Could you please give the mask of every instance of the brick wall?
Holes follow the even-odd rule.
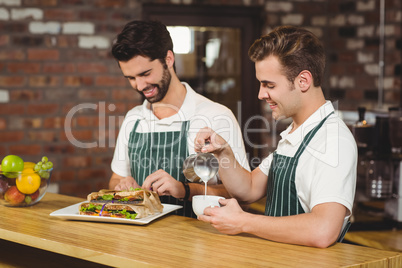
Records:
[[[123,77],[109,51],[111,42],[127,21],[141,18],[141,0],[101,0],[95,1],[73,0],[0,0],[0,102],[0,158],[8,154],[18,154],[26,161],[38,161],[44,154],[55,163],[55,170],[51,179],[59,188],[60,193],[85,197],[88,192],[106,187],[111,174],[110,165],[119,124],[126,111],[141,102],[139,95],[134,92]],[[324,42],[328,55],[328,66],[324,88],[327,97],[339,101],[340,108],[354,110],[361,104],[373,109],[377,107],[377,93],[379,49],[379,0],[347,1],[343,0],[285,1],[239,0],[235,1],[217,0],[212,1],[180,0],[156,0],[147,2],[181,4],[260,5],[264,10],[265,32],[278,25],[287,24],[304,26],[315,32]],[[385,33],[384,110],[389,106],[400,106],[401,80],[401,29],[402,5],[400,0],[386,0]]]

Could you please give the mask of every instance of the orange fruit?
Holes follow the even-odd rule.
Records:
[[[32,162],[24,162],[24,169],[28,168],[32,168],[33,169],[34,168],[36,164]]]
[[[24,173],[16,179],[16,185],[19,191],[24,194],[32,194],[38,190],[40,186],[41,183],[41,179],[39,175],[35,173]]]

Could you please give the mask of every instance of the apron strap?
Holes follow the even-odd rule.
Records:
[[[140,119],[137,119],[135,123],[132,131],[135,132],[139,124]]]
[[[312,130],[308,133],[302,141],[302,143],[299,147],[297,151],[294,156],[294,159],[297,160],[299,159],[301,155],[312,139],[316,133],[318,131],[328,118],[330,116],[335,113],[334,112],[334,111],[329,114]]]

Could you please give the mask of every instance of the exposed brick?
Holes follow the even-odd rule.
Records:
[[[362,49],[364,46],[364,40],[358,39],[348,39],[346,44],[346,48],[351,50]]]
[[[55,49],[28,49],[28,59],[31,60],[58,60],[60,56],[60,51]]]
[[[6,147],[7,146],[4,146],[0,145],[0,155],[7,155],[10,154],[6,151],[8,151]]]
[[[26,101],[39,100],[42,98],[42,94],[38,91],[32,90],[14,90],[10,91],[10,100],[15,101]]]
[[[0,29],[5,32],[10,33],[18,32],[19,34],[26,33],[27,31],[27,24],[25,23],[12,21],[5,24],[0,24]]]
[[[25,4],[25,5],[32,6],[42,6],[47,7],[52,6],[56,6],[58,1],[56,0],[24,0]]]
[[[110,42],[109,38],[102,36],[79,36],[78,40],[78,44],[79,48],[89,49],[94,48],[102,49],[106,49],[110,47]]]
[[[330,98],[333,99],[344,99],[345,97],[345,90],[335,89],[334,89],[330,91]]]
[[[40,130],[42,131],[29,131],[27,134],[28,139],[33,142],[57,142],[58,140],[58,135],[53,131],[46,131]]]
[[[18,9],[14,8],[12,9],[11,10],[11,19],[14,20],[19,20],[30,19],[39,20],[43,19],[43,10],[42,10],[38,8],[22,8]]]
[[[43,75],[41,76],[33,76],[29,77],[29,85],[33,87],[51,87],[58,86],[60,83],[60,78],[55,76],[47,76]]]
[[[64,117],[52,117],[48,118],[45,118],[43,121],[43,127],[46,128],[60,128],[64,127]]]
[[[29,24],[29,32],[33,34],[56,34],[60,33],[61,29],[61,24],[58,22],[54,22],[52,21],[48,22],[34,21]]]
[[[303,23],[304,17],[303,15],[299,14],[291,14],[283,16],[282,15],[281,22],[282,24],[287,25],[301,25]]]
[[[9,20],[10,16],[9,12],[8,10],[4,8],[0,8],[0,21],[5,21]]]
[[[42,150],[41,145],[36,145],[22,144],[20,145],[10,145],[9,148],[9,153],[17,155],[23,158],[24,155],[41,155]]]
[[[5,130],[7,127],[7,122],[4,118],[0,118],[0,130]]]
[[[76,176],[76,171],[72,170],[61,170],[55,169],[52,173],[51,178],[51,182],[71,181],[74,181]]]
[[[356,37],[356,28],[352,27],[340,27],[339,30],[339,36],[341,37],[345,37],[349,38],[352,37]]]
[[[62,48],[66,48],[77,47],[78,41],[78,37],[76,36],[58,36],[57,38],[57,42],[58,46]]]
[[[13,73],[37,73],[40,71],[40,67],[41,67],[39,63],[9,63],[7,66],[7,68],[8,72]]]
[[[358,90],[354,89],[356,90],[346,90],[346,98],[349,99],[354,100],[358,100],[362,98],[364,94],[363,90]]]
[[[87,167],[91,166],[91,161],[92,161],[91,157],[87,156],[69,156],[63,158],[62,163],[63,167],[68,168],[66,167],[76,168]]]
[[[41,130],[43,131],[30,131],[27,133],[27,137],[29,141],[34,142],[55,142],[57,141],[56,134],[53,132],[49,131],[45,131]]]
[[[124,86],[128,85],[127,79],[122,76],[98,76],[95,80],[95,85],[100,86],[114,86],[112,87],[120,86]]]
[[[95,54],[93,50],[74,49],[72,50],[67,50],[65,55],[63,56],[67,59],[71,59],[71,58],[83,60],[88,61],[100,60],[98,59],[100,58],[96,55]],[[78,38],[77,39],[78,41]]]
[[[47,9],[49,10],[45,10],[44,15],[45,20],[54,20],[58,21],[62,20],[67,21],[72,21],[77,19],[76,12],[72,9]]]
[[[53,143],[49,145],[45,145],[44,148],[44,153],[65,154],[73,154],[75,151],[75,147],[69,143],[67,144],[61,144],[58,142],[57,144]]]
[[[94,12],[90,10],[88,11],[81,11],[78,16],[81,20],[100,21],[104,21],[108,19],[108,13],[103,10],[98,10],[98,12]]]
[[[86,180],[89,178],[104,178],[106,177],[106,173],[104,169],[83,169],[78,171],[78,177],[82,179]]]
[[[347,51],[345,52],[339,53],[338,59],[340,60],[338,61],[347,62],[356,62],[356,53],[351,51]]]
[[[4,46],[9,44],[10,37],[8,36],[10,35],[0,35],[0,46]]]
[[[27,110],[28,114],[35,115],[41,115],[39,114],[45,115],[49,115],[53,114],[59,109],[59,105],[57,104],[30,104],[28,105],[27,106]]]
[[[347,18],[347,22],[351,25],[363,25],[365,21],[364,20],[364,16],[360,15],[349,15]]]
[[[379,38],[368,38],[364,40],[365,42],[365,49],[369,49],[374,48],[374,49],[378,48],[380,42]]]
[[[17,142],[22,140],[24,136],[24,132],[20,131],[7,131],[5,132],[0,132],[0,141],[3,142],[7,143],[8,142]]]
[[[94,34],[95,31],[94,30],[95,28],[93,23],[87,22],[67,22],[62,24],[62,33],[65,34]]]
[[[24,85],[25,85],[25,77],[21,76],[1,76],[0,79],[0,86],[7,87],[20,87]]]
[[[45,98],[50,101],[57,101],[62,100],[64,101],[73,100],[77,99],[77,95],[76,90],[67,89],[63,88],[56,88],[58,89],[46,90],[45,93]]]
[[[96,99],[103,100],[107,98],[108,96],[108,90],[104,90],[96,89],[98,90],[93,90],[81,89],[83,90],[79,90],[78,95],[79,99],[85,100]]]
[[[108,72],[108,69],[106,65],[102,63],[98,63],[94,62],[95,63],[77,63],[77,71],[80,73],[104,73]]]
[[[339,15],[334,16],[336,17],[330,18],[329,23],[331,26],[344,26],[346,23],[346,18],[344,14],[337,14]]]
[[[13,37],[12,42],[13,45],[19,46],[23,46],[36,47],[40,46],[44,43],[44,39],[43,37],[33,36],[20,36],[16,37]]]
[[[93,85],[93,77],[72,76],[65,76],[63,80],[63,84],[66,86],[72,87],[85,86],[89,86]]]
[[[339,5],[339,9],[341,13],[348,12],[352,12],[356,10],[356,3],[353,1],[348,1],[344,2],[340,2]]]
[[[368,11],[375,10],[376,6],[375,2],[377,1],[373,0],[369,0],[367,1],[357,1],[356,6],[356,10],[359,11]]]
[[[21,50],[16,50],[9,49],[5,50],[0,50],[0,60],[21,60],[25,59],[25,52]]]
[[[73,182],[66,184],[67,183],[60,184],[60,194],[79,197],[84,198],[88,195],[88,193],[95,191],[100,191],[98,190],[102,188],[99,188],[96,190],[93,189],[94,187],[92,182],[88,182],[82,181],[79,183],[73,183]],[[75,176],[74,179],[75,181],[80,179]]]
[[[56,62],[58,63],[43,63],[43,72],[46,73],[72,73],[76,71],[76,69],[74,63],[62,63]]]
[[[125,0],[99,0],[95,2],[95,6],[101,8],[112,8],[125,7],[127,3],[126,2]]]
[[[0,115],[20,115],[25,113],[25,105],[13,104],[10,103],[0,104]]]
[[[91,116],[81,115],[83,116],[78,116],[74,119],[76,119],[77,126],[84,127],[98,127],[99,125],[99,117],[95,116]]]
[[[377,101],[378,97],[378,90],[375,88],[370,90],[365,90],[364,93],[364,97],[366,100],[370,100]]]
[[[93,130],[75,130],[69,131],[65,130],[61,135],[60,140],[65,141],[69,141],[75,145],[73,142],[75,142],[75,140],[82,143],[91,143],[94,141],[94,137]]]
[[[142,102],[142,96],[132,88],[128,88],[130,89],[116,89],[112,90],[112,99],[117,100],[126,100]]]
[[[9,129],[36,129],[41,127],[42,123],[42,119],[40,118],[30,118],[16,117],[14,116],[13,118],[9,118]]]
[[[78,6],[82,6],[88,1],[83,0],[60,0],[62,6],[66,5]]]
[[[293,8],[293,4],[291,2],[285,1],[278,1],[276,2],[272,1],[268,1],[265,5],[265,10],[271,12],[291,12]]]

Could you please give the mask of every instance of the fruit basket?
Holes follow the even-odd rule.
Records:
[[[0,204],[5,206],[20,207],[32,206],[40,201],[45,194],[49,184],[53,168],[53,164],[46,159],[48,158],[43,158],[42,161],[36,164],[31,162],[21,162],[20,158],[11,157],[4,158],[1,165],[0,176]]]

